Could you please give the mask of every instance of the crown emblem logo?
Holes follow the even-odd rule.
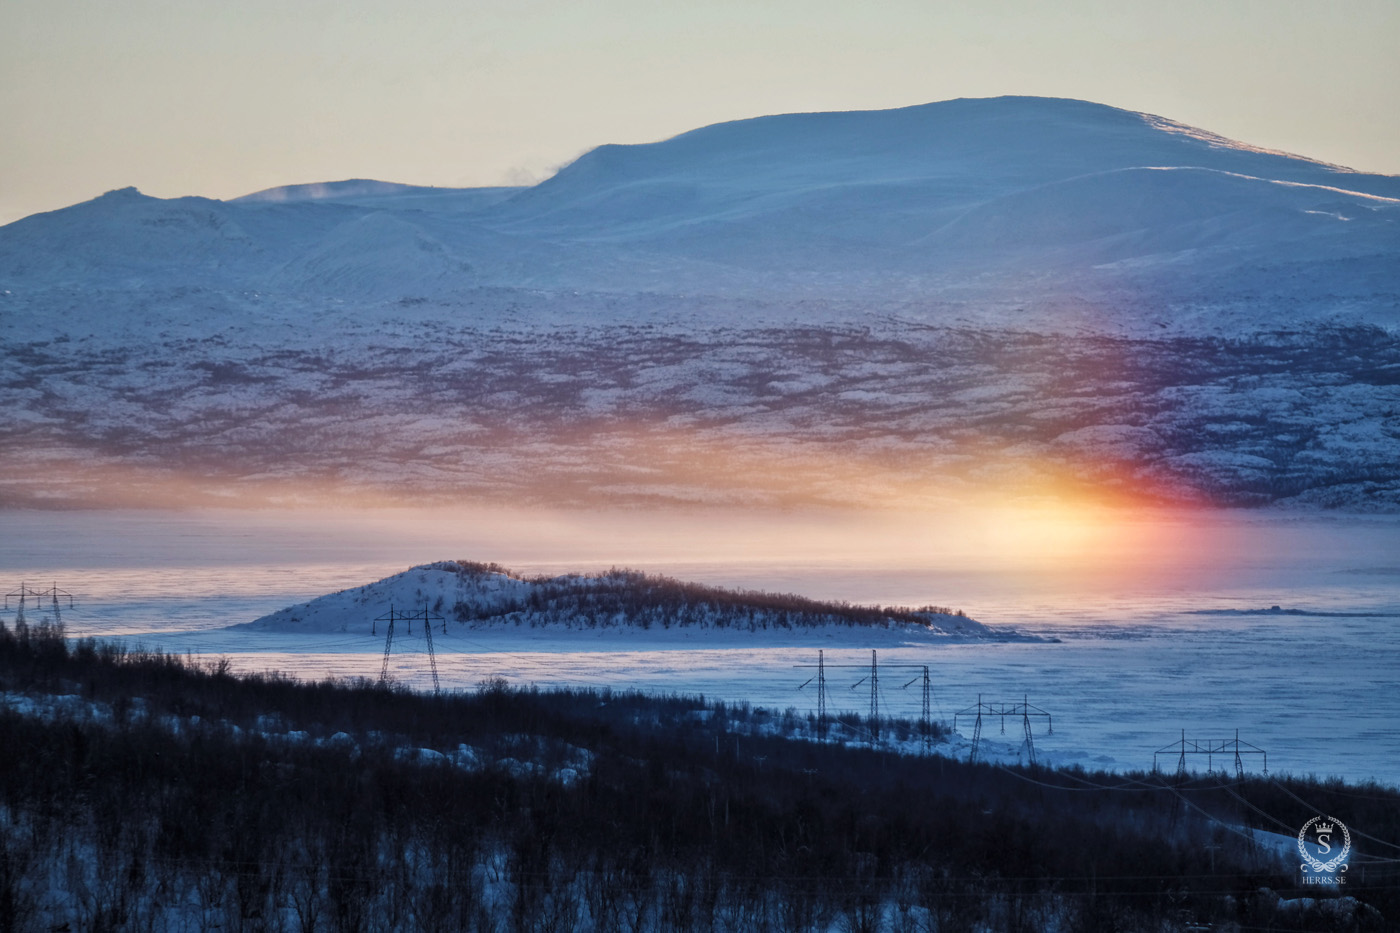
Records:
[[[1310,871],[1319,875],[1337,876],[1338,884],[1346,879],[1338,874],[1345,873],[1352,845],[1351,835],[1346,825],[1339,820],[1316,815],[1300,829],[1297,838],[1298,851],[1303,860],[1302,869],[1306,875]],[[1341,850],[1334,853],[1336,835],[1341,834]]]

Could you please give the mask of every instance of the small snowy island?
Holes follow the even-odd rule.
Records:
[[[378,581],[291,606],[239,627],[271,632],[332,633],[359,631],[390,608],[407,611],[425,610],[442,617],[445,629],[576,632],[760,635],[767,634],[828,637],[851,635],[867,638],[879,634],[903,640],[1033,640],[1011,630],[992,628],[948,607],[882,607],[816,600],[796,595],[715,587],[629,570],[531,577],[516,574],[498,565],[464,561],[443,561],[418,566]]]

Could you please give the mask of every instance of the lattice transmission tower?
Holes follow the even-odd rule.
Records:
[[[869,683],[869,718],[873,742],[878,742],[880,730],[880,670],[877,651],[872,649],[870,664],[825,664],[824,652],[820,649],[816,675],[797,687],[801,691],[815,680],[817,684],[818,735],[822,740],[826,738],[828,717],[827,712],[826,671],[831,669],[866,670],[867,674],[851,685],[852,692],[865,684]],[[921,672],[921,677],[917,676],[901,686],[902,690],[922,679],[922,693],[920,729],[926,751],[930,748],[932,743],[931,697],[932,693],[930,671],[928,665],[902,664],[887,664],[882,667],[886,670],[913,670]],[[794,665],[794,668],[810,668],[814,665]]]
[[[55,582],[47,589],[39,589],[22,582],[17,590],[6,594],[4,611],[9,611],[9,601],[13,599],[17,600],[16,617],[16,624],[26,623],[25,612],[27,600],[34,599],[33,608],[37,611],[51,611],[55,625],[61,624],[61,600],[67,600],[69,610],[75,607],[74,595],[59,588]]]
[[[954,728],[956,728],[958,716],[975,716],[973,740],[968,762],[975,762],[979,754],[984,715],[1000,718],[1001,734],[1006,734],[1006,717],[1020,717],[1023,726],[1024,744],[1030,764],[1036,765],[1036,757],[1031,720],[1044,718],[1047,725],[1047,734],[1053,734],[1053,721],[1050,713],[1029,703],[1027,696],[1019,703],[1012,701],[984,702],[980,693],[977,704],[954,714]]]
[[[1233,739],[1213,740],[1189,740],[1183,728],[1179,740],[1154,752],[1153,772],[1158,772],[1158,756],[1176,755],[1177,759],[1177,777],[1185,777],[1188,772],[1188,756],[1205,756],[1207,760],[1207,773],[1214,772],[1214,761],[1216,757],[1222,758],[1222,767],[1227,762],[1233,762],[1237,779],[1244,778],[1244,757],[1257,756],[1261,761],[1262,773],[1267,775],[1267,752],[1262,748],[1241,740],[1237,728]]]
[[[407,634],[412,635],[412,623],[416,621],[422,622],[434,691],[440,694],[440,683],[433,640],[432,625],[435,621],[443,624],[443,633],[446,634],[446,622],[444,617],[425,608],[410,611],[396,610],[391,606],[389,612],[373,620],[372,634],[377,634],[377,623],[386,622],[386,639],[380,678],[380,685],[387,685],[389,681],[389,664],[396,623],[402,622],[407,624]]]

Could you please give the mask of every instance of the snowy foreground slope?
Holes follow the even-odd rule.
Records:
[[[791,114],[720,124],[644,146],[599,146],[536,187],[452,190],[365,180],[287,186],[228,201],[150,198],[130,189],[0,227],[0,506],[486,501],[579,505],[682,503],[894,507],[986,489],[1031,494],[1068,485],[1191,503],[1397,509],[1400,499],[1400,182],[1232,141],[1159,117],[1079,101],[997,97],[865,113]]]
[[[1394,880],[1395,793],[1383,787],[1249,774],[1242,779],[1021,768],[952,753],[937,723],[801,714],[678,695],[651,698],[627,691],[512,689],[495,680],[468,691],[425,696],[350,679],[300,684],[277,676],[231,676],[225,664],[66,640],[41,630],[24,638],[0,630],[0,742],[19,753],[3,772],[10,800],[1,826],[11,927],[28,930],[399,929],[640,931],[859,930],[1384,930],[1400,915]],[[1320,813],[1341,822],[1355,840],[1346,884],[1300,887],[1294,827]]]
[[[917,609],[857,606],[811,600],[796,596],[723,589],[617,569],[608,573],[525,578],[493,565],[445,561],[415,567],[387,578],[289,607],[236,628],[288,633],[337,633],[365,628],[366,620],[393,610],[411,613],[425,611],[440,617],[444,633],[463,625],[474,630],[544,628],[560,631],[631,631],[637,640],[648,640],[678,632],[744,636],[848,634],[862,641],[973,640],[1025,640],[1012,630],[990,628],[948,608],[928,607]]]

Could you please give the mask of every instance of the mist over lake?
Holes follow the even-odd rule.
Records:
[[[1151,767],[1153,751],[1187,735],[1218,740],[1239,735],[1268,751],[1270,771],[1399,782],[1400,734],[1392,727],[1400,713],[1400,524],[1385,518],[1278,518],[1249,513],[1214,514],[1206,521],[1159,515],[1150,522],[1221,544],[1207,555],[1180,551],[1130,566],[1105,555],[1101,566],[1024,559],[1019,566],[964,548],[919,552],[890,546],[888,526],[869,525],[840,544],[810,538],[807,518],[792,515],[435,513],[403,510],[389,513],[207,512],[7,512],[0,562],[6,580],[73,592],[76,608],[60,607],[69,636],[122,639],[175,652],[228,658],[238,670],[281,670],[305,679],[378,676],[384,646],[370,622],[389,607],[369,607],[362,626],[324,636],[229,629],[288,606],[444,558],[494,560],[526,574],[597,571],[623,565],[688,581],[867,604],[951,606],[982,623],[1044,638],[1044,642],[901,646],[855,634],[827,643],[786,640],[769,633],[661,637],[641,631],[586,633],[511,628],[472,630],[452,621],[435,642],[444,686],[464,690],[497,675],[517,684],[638,688],[660,693],[692,693],[806,714],[816,703],[795,665],[811,665],[822,647],[829,663],[866,664],[874,646],[882,663],[930,666],[937,716],[944,719],[985,697],[1029,699],[1054,714],[1054,734],[1036,738],[1038,751],[1052,761],[1125,769]],[[420,636],[397,641],[391,674],[408,685],[427,688],[429,672]],[[799,560],[745,550],[735,530],[808,539]],[[885,682],[887,714],[918,717],[918,691],[892,672]],[[834,685],[831,703],[861,713],[868,694]],[[1004,738],[995,723],[985,734],[1014,757],[1020,723],[1012,721]],[[652,536],[679,543],[672,553],[645,559]]]

